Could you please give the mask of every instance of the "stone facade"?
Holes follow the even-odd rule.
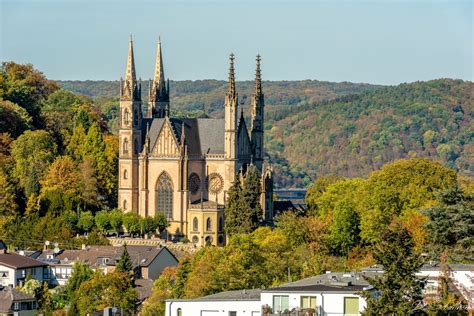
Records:
[[[159,212],[164,213],[172,225],[168,230],[173,237],[187,236],[191,242],[200,245],[208,243],[215,245],[225,245],[224,222],[224,210],[226,194],[239,172],[245,174],[248,164],[255,164],[261,176],[262,191],[261,202],[265,220],[271,222],[273,217],[273,177],[271,167],[264,162],[263,142],[264,98],[261,86],[260,59],[258,55],[255,85],[251,103],[251,128],[249,133],[242,113],[239,109],[238,94],[235,87],[234,56],[230,57],[229,79],[224,105],[225,119],[198,118],[170,118],[169,81],[165,81],[161,43],[158,41],[154,79],[149,81],[148,102],[144,111],[141,99],[141,83],[136,80],[132,38],[130,38],[125,79],[120,82],[119,183],[118,204],[125,212],[133,211],[143,216],[153,216]]]

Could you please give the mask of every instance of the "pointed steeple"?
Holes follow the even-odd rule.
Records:
[[[136,76],[134,59],[133,48],[133,44],[132,35],[130,32],[130,36],[128,52],[127,64],[126,68],[125,81],[131,81],[135,82],[136,80]]]
[[[261,74],[260,64],[261,60],[261,56],[258,54],[256,57],[256,74],[255,81],[254,92],[253,93],[254,97],[258,97],[262,95],[262,91]]]
[[[228,89],[226,94],[228,98],[232,99],[236,98],[235,76],[234,64],[234,60],[235,58],[233,53],[231,53],[230,56],[230,65],[229,72]]]
[[[159,87],[161,91],[161,89],[166,89],[165,86],[165,81],[164,70],[162,54],[161,47],[161,42],[160,37],[159,35],[158,39],[156,57],[154,75],[153,82],[154,80],[154,85]]]
[[[160,37],[158,37],[155,66],[153,79],[149,87],[149,107],[151,110],[151,116],[159,118],[165,117],[169,115],[169,82],[167,87],[167,81],[165,81],[163,60]]]
[[[134,58],[133,47],[132,34],[130,34],[130,38],[129,42],[127,62],[125,74],[125,80],[122,82],[121,80],[121,100],[140,100],[140,92],[137,85],[135,65]]]

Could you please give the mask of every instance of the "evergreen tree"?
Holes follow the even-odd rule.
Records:
[[[251,231],[253,227],[251,214],[246,213],[247,208],[245,206],[242,187],[238,177],[233,184],[229,189],[225,207],[225,228],[226,234],[230,236],[234,234],[241,233],[247,233]]]
[[[50,290],[49,292],[48,283],[44,281],[39,300],[39,305],[40,309],[45,315],[49,315],[51,313],[53,305],[52,296]]]
[[[116,271],[121,272],[132,272],[133,266],[132,260],[128,252],[126,243],[124,243],[122,253],[120,258],[116,265]]]
[[[263,213],[262,209],[260,205],[260,183],[257,169],[254,165],[250,165],[246,173],[245,178],[243,185],[242,191],[243,203],[247,209],[245,213],[250,213],[253,226],[253,229],[255,229],[263,219]]]
[[[80,286],[84,282],[92,278],[93,272],[91,268],[85,263],[78,261],[74,263],[71,276],[68,280],[66,288],[67,295],[71,298],[73,297],[74,293]]]
[[[415,275],[423,265],[423,260],[419,254],[414,251],[414,242],[408,231],[399,224],[396,224],[383,234],[380,242],[375,246],[373,254],[376,263],[383,266],[384,272],[381,277],[366,277],[367,281],[373,286],[373,291],[364,291],[361,295],[366,298],[367,305],[363,315],[411,315],[421,308],[423,299],[422,290],[422,280]],[[374,290],[377,295],[372,295]]]

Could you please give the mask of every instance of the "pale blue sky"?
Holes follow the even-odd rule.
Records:
[[[53,79],[95,79],[115,80],[124,74],[129,33],[133,32],[137,74],[145,80],[152,75],[157,36],[161,33],[166,76],[174,80],[195,79],[223,79],[227,78],[228,56],[231,51],[236,54],[237,80],[247,80],[253,78],[255,54],[261,53],[264,80],[290,80],[309,79],[392,84],[445,77],[473,80],[473,1],[346,1],[272,1],[268,0],[240,1],[219,0],[211,1],[183,0],[179,1],[61,0],[0,0],[0,59],[32,64]]]

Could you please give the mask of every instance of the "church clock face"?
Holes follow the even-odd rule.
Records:
[[[221,192],[223,188],[223,180],[222,176],[217,173],[211,173],[208,177],[207,182],[208,186],[208,190],[210,193],[217,194]]]
[[[188,188],[189,190],[192,194],[196,194],[198,191],[199,190],[201,181],[199,177],[196,173],[193,173],[189,176],[188,181]]]

